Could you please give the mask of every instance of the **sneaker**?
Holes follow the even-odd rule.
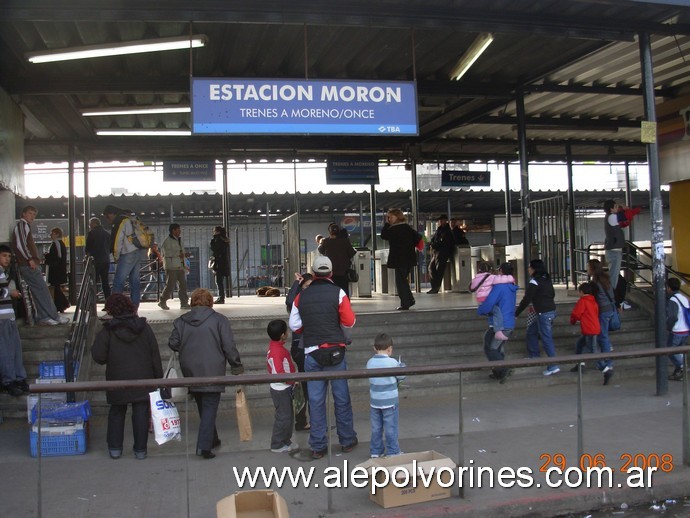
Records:
[[[607,367],[602,371],[603,373],[603,385],[608,385],[610,381],[613,376],[614,372],[612,367]]]
[[[356,437],[353,442],[349,445],[343,446],[341,448],[342,453],[348,453],[352,451],[356,447],[358,443],[358,439]]]
[[[68,324],[72,321],[71,320],[69,317],[63,316],[58,316],[57,320],[58,324],[59,324],[63,325]]]
[[[225,302],[225,300],[226,299],[218,297],[214,302],[214,304],[224,304]]]
[[[212,459],[216,457],[216,456],[212,451],[208,450],[202,450],[198,449],[196,452],[196,455],[201,457],[204,459]]]
[[[295,442],[293,442],[288,445],[285,445],[279,448],[271,448],[271,452],[276,453],[291,453],[296,451],[299,450],[299,445]]]
[[[559,373],[560,372],[560,368],[556,366],[552,367],[550,367],[545,370],[544,370],[542,374],[545,376],[548,376]]]
[[[509,340],[509,337],[505,335],[502,331],[503,330],[500,330],[495,333],[495,339],[502,341],[505,341]]]
[[[37,323],[41,326],[54,326],[59,325],[59,322],[51,318],[48,318],[41,320]]]
[[[136,459],[138,460],[142,460],[146,459],[147,455],[147,450],[141,451],[134,450],[134,454]]]
[[[676,367],[671,375],[669,375],[668,379],[674,381],[682,381],[683,377],[683,369],[680,367]]]
[[[437,289],[432,289],[426,292],[428,294],[438,294],[439,292],[439,290]]]
[[[570,372],[578,372],[579,368],[579,366],[582,366],[582,369],[584,372],[585,364],[586,363],[582,362],[570,369]]]
[[[513,369],[507,369],[505,372],[504,376],[500,378],[499,383],[500,384],[504,384],[507,380],[513,373]]]
[[[371,454],[370,457],[372,459],[376,459],[384,456],[380,454]]]
[[[122,450],[120,449],[109,449],[109,454],[110,458],[114,459],[118,459],[120,458],[122,454]]]
[[[621,308],[624,310],[628,310],[632,308],[631,304],[626,301],[623,301],[621,304]]]
[[[169,310],[169,308],[166,303],[166,302],[162,300],[157,304],[161,309],[165,310]]]
[[[311,454],[311,458],[314,460],[318,460],[322,458],[326,455],[328,450],[326,449],[322,449],[324,450],[312,450]]]

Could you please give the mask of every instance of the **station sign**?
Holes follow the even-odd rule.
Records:
[[[206,161],[192,160],[169,160],[163,162],[163,181],[215,181],[216,177],[215,160]]]
[[[363,157],[351,156],[343,156],[341,157],[330,157],[327,159],[326,176],[326,183],[330,185],[333,184],[362,184],[371,185],[379,183],[379,170],[378,157],[362,156]]]
[[[490,171],[477,171],[455,170],[442,170],[441,187],[465,187],[490,186]]]
[[[229,78],[193,78],[191,83],[192,101],[192,134],[274,134],[400,136],[417,136],[418,130],[416,83],[399,81],[290,80]]]

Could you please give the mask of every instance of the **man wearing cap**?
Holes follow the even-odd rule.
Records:
[[[448,224],[448,219],[446,215],[442,213],[437,220],[437,228],[430,242],[432,257],[428,269],[430,277],[431,289],[426,293],[433,294],[438,293],[442,283],[446,264],[453,255],[455,248],[455,240],[452,232]]]
[[[355,323],[355,315],[352,310],[349,299],[343,290],[332,282],[332,262],[327,256],[319,256],[314,261],[312,268],[314,278],[309,288],[300,292],[294,300],[289,320],[290,327],[294,332],[303,334],[302,346],[305,353],[305,372],[343,371],[348,369],[345,358],[346,346],[349,341],[344,330],[353,327]],[[312,459],[320,459],[328,452],[328,437],[326,409],[327,381],[308,381],[308,391],[311,426],[309,440]],[[353,423],[353,415],[347,379],[330,381],[334,402],[337,433],[343,454],[348,453],[356,446],[358,442]]]

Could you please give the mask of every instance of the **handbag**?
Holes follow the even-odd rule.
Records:
[[[359,276],[357,271],[353,266],[351,262],[349,267],[346,271],[346,277],[347,281],[351,283],[355,283],[359,281]]]
[[[210,256],[209,260],[208,261],[208,269],[213,270],[215,267],[216,261],[214,256]]]
[[[236,414],[238,426],[240,441],[251,441],[253,434],[252,425],[249,413],[246,396],[242,388],[238,388],[236,395]]]
[[[527,327],[528,327],[537,321],[538,315],[536,311],[532,305],[531,304],[528,308],[527,317]]]
[[[179,413],[173,401],[162,398],[159,389],[149,393],[152,424],[153,422],[154,436],[157,444],[161,445],[170,441],[181,441],[181,430]]]
[[[176,362],[176,354],[174,351],[170,356],[166,369],[164,376],[164,379],[176,379],[182,377],[178,375],[178,371],[175,366]],[[171,397],[167,399],[169,399],[176,403],[182,402],[186,400],[187,396],[187,389],[184,387],[172,387],[170,391]]]
[[[299,414],[304,408],[306,404],[306,400],[301,382],[296,382],[292,387],[292,400],[293,410],[295,415]]]

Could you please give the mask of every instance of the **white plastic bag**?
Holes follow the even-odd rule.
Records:
[[[175,366],[176,362],[176,353],[172,352],[170,356],[166,369],[165,373],[164,378],[167,379],[179,378],[178,371]],[[184,387],[172,387],[171,390],[172,397],[171,398],[173,402],[178,403],[185,401],[187,397],[187,389]]]
[[[173,401],[162,399],[159,389],[149,393],[150,400],[151,414],[156,442],[161,445],[169,441],[181,441],[181,430],[179,413]]]

